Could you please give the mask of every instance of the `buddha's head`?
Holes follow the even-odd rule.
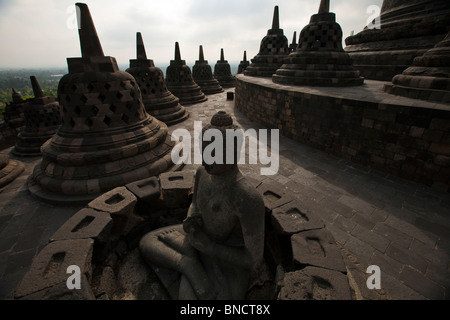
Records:
[[[203,141],[202,145],[203,165],[207,172],[213,175],[221,175],[237,168],[238,157],[237,144],[233,136],[233,141],[227,141],[227,130],[236,130],[240,129],[238,126],[234,125],[231,116],[224,111],[220,111],[211,118],[211,123],[203,127],[202,132],[203,139],[205,140],[205,134],[213,136],[212,141]],[[223,146],[222,150],[217,150],[217,148],[212,149],[211,145],[215,142],[214,138],[219,136],[219,131],[223,143],[222,146]],[[227,155],[229,152],[233,152],[234,158],[232,162],[227,164]],[[223,161],[212,161],[204,160],[209,156],[211,156],[217,160],[221,159]],[[214,134],[213,132],[208,133],[209,130],[214,130]],[[221,155],[217,155],[216,152],[221,152]],[[227,148],[228,145],[231,148]]]

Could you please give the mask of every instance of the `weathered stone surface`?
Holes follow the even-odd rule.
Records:
[[[176,97],[169,91],[165,82],[164,75],[161,69],[155,67],[153,60],[147,59],[147,57],[141,33],[137,32],[137,59],[130,61],[130,68],[125,70],[135,78],[141,90],[143,102],[147,112],[152,116],[170,126],[183,121],[189,117],[189,114],[183,106],[179,103],[180,99]]]
[[[285,274],[284,285],[281,290],[278,297],[279,300],[352,300],[349,284],[346,276],[340,272],[313,267],[308,267],[302,270]]]
[[[142,218],[137,217],[134,213],[134,209],[138,199],[129,191],[124,187],[119,187],[108,192],[99,197],[88,204],[90,208],[108,213],[112,216],[113,222],[112,233],[125,235],[129,233],[138,223],[142,222]]]
[[[53,242],[47,245],[34,259],[28,272],[24,277],[15,291],[15,297],[19,298],[30,295],[59,284],[65,283],[70,276],[67,272],[68,267],[74,265],[79,267],[82,274],[86,275],[89,283],[92,275],[92,266],[91,264],[94,240],[90,239],[83,239],[79,240],[70,240]]]
[[[142,258],[138,249],[136,249],[128,253],[121,264],[118,271],[117,278],[117,282],[118,286],[122,292],[128,292],[131,299],[142,300],[168,300],[169,298],[168,294],[156,277],[156,276]]]
[[[6,186],[12,182],[19,176],[22,174],[25,168],[23,163],[18,161],[10,160],[8,156],[4,155],[0,155],[0,189]]]
[[[414,59],[413,64],[401,74],[395,76],[392,80],[392,84],[384,85],[384,91],[395,95],[399,95],[417,99],[449,103],[450,101],[450,31],[446,37],[433,48],[428,51],[423,55]],[[410,134],[421,137],[421,134]]]
[[[169,134],[167,125],[147,114],[142,100],[141,91],[135,78],[129,73],[120,71],[115,58],[105,56],[96,32],[88,7],[84,4],[78,4],[81,26],[79,30],[82,58],[68,58],[69,73],[61,79],[58,89],[58,95],[61,103],[63,122],[56,135],[42,147],[43,159],[35,168],[29,182],[31,192],[40,199],[49,202],[56,202],[61,205],[85,205],[105,192],[145,178],[156,176],[170,168],[173,164],[171,160],[171,151],[174,145]]]
[[[96,297],[103,297],[102,299],[108,298],[108,300],[112,300],[118,292],[118,284],[116,276],[114,271],[112,267],[107,266],[103,268],[102,273],[98,277],[98,279],[93,280],[92,289]]]
[[[171,60],[166,72],[166,83],[168,88],[175,96],[179,98],[182,105],[187,105],[199,103],[206,101],[207,98],[197,83],[193,80],[191,69],[186,65],[186,61],[181,59],[180,47],[178,42],[175,43],[175,56],[174,60]]]
[[[450,170],[442,163],[433,161],[438,156],[448,156],[449,152],[450,135],[448,128],[450,117],[447,104],[418,100],[412,101],[407,98],[391,95],[380,90],[380,82],[371,80],[366,81],[364,88],[348,87],[296,87],[294,91],[291,87],[278,85],[266,78],[247,77],[242,75],[237,75],[236,100],[235,107],[246,116],[267,128],[279,129],[282,136],[321,150],[352,162],[375,169],[445,191],[450,190]],[[420,136],[421,128],[425,129],[421,137],[409,136],[410,131]]]
[[[346,272],[346,270],[341,253],[332,236],[326,229],[321,229],[319,230],[308,231],[296,234],[291,237],[291,241],[293,260],[294,264],[300,266],[314,266],[342,272]]]
[[[162,198],[164,205],[170,208],[183,208],[189,206],[190,202],[190,197],[193,191],[194,183],[195,171],[183,171],[179,172],[165,173],[160,175],[160,179]]]
[[[35,97],[26,101],[23,106],[25,121],[25,128],[18,134],[15,147],[12,151],[14,155],[22,157],[35,157],[41,155],[41,146],[48,140],[52,138],[61,124],[60,106],[55,97],[45,96],[35,76],[30,76],[33,92]]]
[[[273,228],[278,234],[285,235],[290,235],[305,231],[324,228],[324,223],[317,215],[302,207],[301,202],[297,200],[277,208],[272,211],[272,217],[271,219]]]
[[[354,61],[355,68],[359,69],[363,78],[376,80],[391,81],[394,76],[400,74],[412,64],[414,58],[422,55],[445,37],[450,30],[448,22],[450,18],[450,3],[446,0],[412,0],[408,1],[398,0],[384,0],[380,15],[362,31],[355,35],[346,38],[346,50]],[[373,22],[377,21],[381,24],[377,26]]]
[[[127,185],[126,188],[130,191],[137,197],[138,201],[142,201],[149,204],[154,204],[155,201],[158,200],[161,195],[161,189],[159,179],[160,178],[154,177],[142,180]]]
[[[272,26],[272,28],[268,30],[267,34],[262,40],[260,46],[259,53],[251,60],[251,64],[245,69],[244,74],[248,76],[265,77],[270,77],[282,66],[284,59],[289,54],[288,39],[285,37],[283,29],[280,29],[279,20],[279,7],[275,5]]]
[[[257,191],[263,196],[264,202],[266,208],[266,212],[270,211],[276,208],[280,207],[293,201],[295,198],[288,190],[281,185],[273,181],[269,182],[265,181],[257,187]]]
[[[335,14],[329,12],[329,4],[322,6],[323,2],[322,0],[320,13],[313,15],[310,22],[301,32],[298,46],[294,52],[284,59],[283,64],[276,72],[271,79],[276,83],[286,85],[329,86],[355,86],[364,84],[364,79],[360,77],[360,73],[353,66],[351,58],[344,50],[342,46],[342,38],[343,34],[340,25],[336,22],[336,18]]]
[[[81,289],[72,290],[68,289],[66,281],[63,282],[42,290],[38,292],[25,296],[18,300],[21,300],[43,301],[68,300],[72,301],[77,300],[96,300],[89,282],[85,274],[82,274],[80,284],[81,282]],[[66,276],[70,276],[69,274]]]
[[[86,208],[81,210],[73,216],[59,229],[55,233],[50,239],[50,241],[75,240],[80,239],[88,239],[90,238],[101,242],[105,242],[109,236],[111,231],[113,221],[109,213],[94,210],[89,208]]]

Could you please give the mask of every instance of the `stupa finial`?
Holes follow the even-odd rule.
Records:
[[[79,33],[80,41],[82,56],[84,58],[88,58],[97,56],[104,57],[103,49],[99,40],[93,20],[87,5],[83,3],[75,3],[78,8],[77,12],[79,15],[78,19],[79,23]]]
[[[37,98],[44,97],[44,94],[39,83],[38,82],[35,76],[31,76],[30,78],[34,95],[36,99]]]
[[[177,41],[175,44],[175,61],[181,61],[181,56],[179,44]]]
[[[272,27],[272,30],[278,30],[280,28],[279,25],[279,7],[277,6],[275,6],[274,11]]]
[[[224,53],[224,49],[222,47],[221,50],[221,56],[220,61],[225,61]]]
[[[137,32],[137,59],[140,60],[147,60],[147,57],[143,40],[142,35],[140,32]]]
[[[320,6],[319,9],[318,14],[329,13],[330,11],[330,0],[321,0]]]
[[[293,40],[292,39],[292,44],[297,44],[297,33],[298,32],[294,31]]]
[[[199,51],[199,61],[203,62],[204,60],[205,62],[204,57],[203,46],[201,45],[200,44]]]
[[[248,52],[244,51],[244,56],[243,61],[246,62],[247,60],[247,53]]]

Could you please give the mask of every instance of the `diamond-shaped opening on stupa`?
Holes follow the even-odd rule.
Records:
[[[109,127],[111,125],[112,121],[112,119],[107,116],[105,116],[103,122]]]
[[[88,91],[91,92],[95,89],[95,87],[91,82],[87,87]]]
[[[93,125],[93,122],[90,118],[86,118],[85,123],[90,129]]]
[[[129,115],[124,114],[121,119],[122,119],[123,122],[127,124],[129,124],[129,120],[130,120],[128,116]]]
[[[106,98],[106,96],[102,94],[101,93],[98,97],[98,98],[102,103],[105,102]]]

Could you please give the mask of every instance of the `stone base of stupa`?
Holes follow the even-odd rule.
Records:
[[[201,88],[202,92],[206,94],[206,95],[210,95],[224,92],[224,90],[217,80],[216,79],[213,79],[209,80],[196,80],[196,82]]]
[[[0,155],[0,189],[4,187],[12,182],[21,174],[22,174],[25,168],[23,164],[21,162],[13,160],[10,160],[8,156],[4,155]]]

